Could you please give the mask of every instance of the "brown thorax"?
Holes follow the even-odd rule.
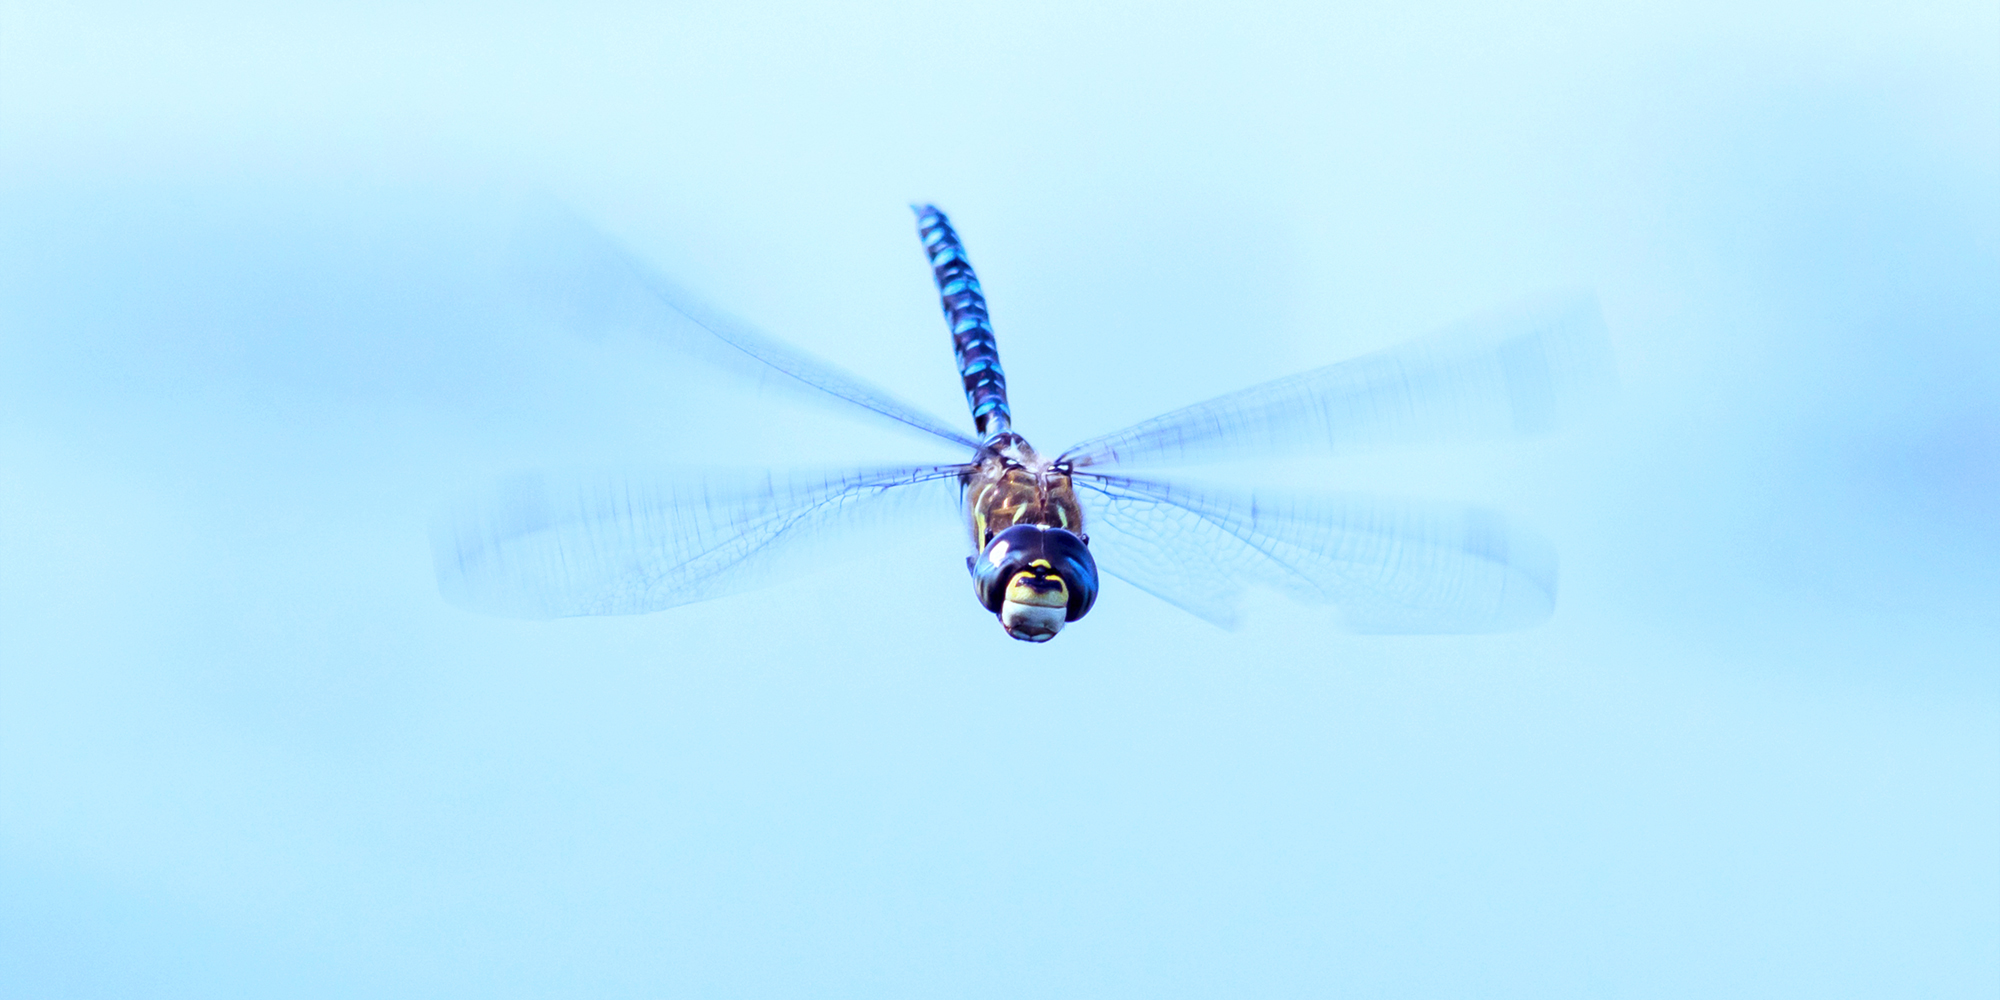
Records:
[[[1084,532],[1082,512],[1072,484],[1068,463],[1039,456],[1023,437],[1007,431],[988,440],[962,483],[974,550],[982,549],[993,535],[1017,524],[1034,524],[1062,528],[1082,536]]]

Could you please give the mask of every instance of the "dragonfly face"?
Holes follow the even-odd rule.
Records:
[[[1007,431],[990,439],[964,478],[966,509],[976,554],[967,560],[981,604],[996,615],[1009,636],[1028,642],[1048,641],[1068,622],[1081,618],[1095,601],[1098,574],[1083,529],[1083,518],[1067,464],[1042,459],[1022,437]]]

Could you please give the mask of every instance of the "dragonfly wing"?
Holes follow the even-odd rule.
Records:
[[[1349,452],[1382,445],[1441,442],[1550,430],[1611,381],[1611,358],[1600,313],[1593,297],[1572,297],[1519,308],[1461,324],[1403,345],[1230,393],[1076,445],[1066,455],[1077,467],[1176,463],[1298,452]]]
[[[526,476],[441,518],[433,531],[433,553],[441,592],[455,604],[484,613],[523,618],[642,614],[738,592],[812,565],[811,552],[826,552],[846,561],[865,551],[855,540],[869,530],[907,528],[912,517],[949,516],[962,466],[925,467],[782,478],[749,475],[611,476],[565,481]]]
[[[1552,549],[1533,537],[1509,528],[1499,515],[1482,509],[1422,504],[1358,495],[1305,496],[1273,493],[1228,494],[1152,480],[1079,474],[1091,545],[1103,570],[1217,625],[1233,626],[1242,592],[1253,585],[1275,588],[1305,602],[1335,605],[1350,631],[1378,633],[1478,633],[1522,628],[1545,619],[1553,610],[1556,574]]]
[[[523,235],[516,276],[558,310],[565,321],[584,327],[629,326],[685,352],[752,376],[778,374],[777,383],[823,399],[830,398],[975,451],[980,443],[949,424],[856,375],[764,333],[744,321],[706,306],[606,235],[568,212],[552,211]]]

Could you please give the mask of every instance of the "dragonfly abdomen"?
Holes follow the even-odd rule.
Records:
[[[983,438],[1010,430],[1011,416],[1007,401],[1005,379],[982,290],[963,247],[944,213],[932,205],[914,206],[918,217],[918,228],[939,289],[942,308],[952,335],[954,352],[976,430]]]

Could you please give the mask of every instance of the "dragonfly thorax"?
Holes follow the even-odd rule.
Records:
[[[993,536],[1017,524],[1032,524],[1064,529],[1083,537],[1083,513],[1077,500],[1067,463],[1043,458],[1019,435],[1006,431],[987,440],[964,479],[964,493],[973,546],[976,550],[989,544]]]

